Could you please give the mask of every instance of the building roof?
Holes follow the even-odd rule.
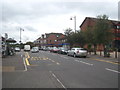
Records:
[[[86,17],[82,23],[79,27],[80,27],[84,24],[87,19],[89,19],[93,21],[94,22],[96,22],[101,19],[90,17]],[[120,21],[112,20],[107,20],[109,21],[113,24],[115,24],[115,25],[119,23],[120,23]]]

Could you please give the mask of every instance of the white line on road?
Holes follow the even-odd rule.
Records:
[[[52,71],[49,71],[52,75],[61,85],[65,90],[67,90],[65,86],[63,84],[56,76]]]
[[[25,67],[25,70],[23,71],[27,71],[27,66],[25,62],[25,58],[23,58],[23,62]]]
[[[86,62],[85,62],[77,60],[75,60],[75,61],[83,63],[88,65],[92,66],[94,65]]]
[[[119,71],[114,70],[107,68],[105,68],[106,70],[111,71],[116,73],[120,73]]]
[[[59,65],[61,64],[57,62],[56,64]]]
[[[67,57],[59,56],[66,59],[70,59]]]

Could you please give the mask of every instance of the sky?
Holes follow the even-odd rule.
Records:
[[[0,18],[0,32],[3,37],[5,33],[7,33],[9,38],[13,38],[14,39],[18,42],[20,41],[20,28],[24,29],[24,31],[21,31],[21,39],[23,43],[30,41],[34,41],[35,40],[41,36],[41,34],[54,32],[55,33],[64,33],[65,29],[70,28],[72,28],[74,31],[74,19],[72,20],[69,19],[72,18],[75,16],[76,16],[76,30],[77,30],[81,29],[79,27],[85,18],[86,17],[92,17],[96,18],[97,15],[101,15],[105,14],[109,16],[109,19],[114,20],[118,20],[118,4],[119,0],[1,0],[0,3],[0,13],[1,11]]]

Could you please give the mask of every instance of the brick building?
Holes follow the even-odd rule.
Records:
[[[37,43],[39,43],[39,46],[42,48],[48,47],[52,47],[56,46],[57,47],[61,47],[63,45],[63,41],[61,39],[65,37],[66,36],[61,33],[45,33],[44,35],[43,33],[39,39],[37,39]]]
[[[111,31],[112,29],[114,36],[115,34],[115,37],[112,42],[113,44],[112,43],[113,47],[115,47],[119,48],[120,44],[120,21],[108,20],[111,26]],[[80,26],[80,29],[83,31],[87,30],[88,27],[90,27],[94,29],[96,23],[99,19],[96,18],[86,17]],[[103,50],[103,46],[101,45],[99,46],[97,46],[97,50]]]

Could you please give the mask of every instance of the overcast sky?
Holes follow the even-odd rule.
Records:
[[[0,7],[1,9],[0,10],[2,13],[0,20],[1,25],[2,23],[2,28],[0,25],[0,29],[2,30],[1,35],[4,36],[4,33],[8,33],[9,38],[13,38],[19,42],[20,38],[20,27],[24,29],[24,31],[22,31],[22,42],[33,41],[37,39],[37,38],[41,36],[41,34],[54,32],[59,33],[64,33],[64,31],[66,28],[70,28],[74,29],[74,20],[70,20],[70,18],[76,16],[76,29],[79,30],[79,27],[85,18],[86,17],[95,17],[98,15],[100,15],[105,14],[109,16],[109,19],[116,20],[118,20],[118,1],[120,0],[2,0],[0,3],[1,3]]]

